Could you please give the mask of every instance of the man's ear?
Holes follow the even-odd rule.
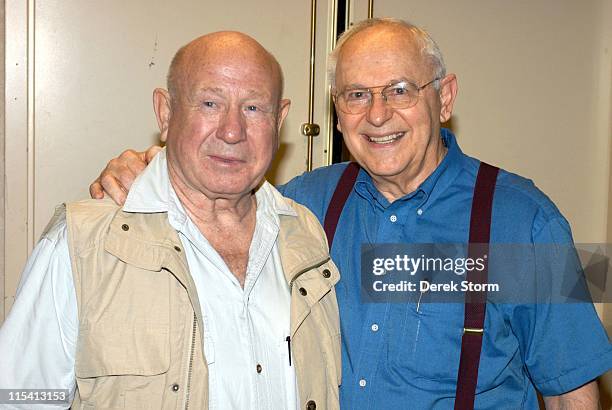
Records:
[[[160,139],[162,142],[166,142],[168,130],[169,122],[171,115],[171,101],[170,96],[167,90],[159,88],[156,88],[153,93],[153,101],[154,109],[158,125],[160,132]]]
[[[336,114],[337,121],[336,126],[336,130],[337,128],[338,132],[342,133],[342,130],[340,122],[340,117],[341,113],[339,109],[337,107],[336,98],[334,98],[334,106]],[[333,89],[332,92],[335,92],[335,89]]]
[[[277,121],[277,132],[279,136],[280,134],[280,130],[285,119],[289,111],[290,106],[292,102],[288,99],[281,99],[279,103],[279,111]]]
[[[440,123],[444,123],[450,119],[452,115],[453,108],[456,96],[458,91],[458,87],[457,80],[455,74],[449,74],[440,80],[440,90],[439,92],[441,105],[440,116]]]

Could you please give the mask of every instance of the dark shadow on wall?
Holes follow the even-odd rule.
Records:
[[[458,135],[459,133],[459,119],[455,116],[451,116],[451,118],[446,122],[441,125],[442,128],[446,128],[452,130],[453,134]]]
[[[280,165],[283,161],[287,161],[289,157],[291,150],[291,144],[281,142],[278,150],[266,175],[266,180],[274,185],[277,185],[281,182],[278,176],[280,171]],[[306,162],[306,158],[304,158],[304,165]],[[292,175],[292,177],[296,175]]]

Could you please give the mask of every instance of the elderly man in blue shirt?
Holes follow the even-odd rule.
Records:
[[[357,24],[341,36],[331,58],[330,73],[339,129],[359,167],[336,164],[301,175],[279,189],[283,194],[307,206],[328,229],[331,223],[332,255],[342,274],[337,290],[341,318],[343,373],[341,404],[342,409],[467,409],[538,409],[537,391],[541,393],[548,409],[595,409],[599,406],[596,378],[612,367],[612,347],[591,303],[503,304],[487,303],[481,328],[468,329],[467,304],[365,303],[361,298],[362,244],[403,243],[472,243],[474,208],[478,172],[489,170],[488,187],[489,208],[484,219],[486,242],[493,244],[572,244],[570,227],[557,208],[530,180],[486,165],[462,153],[454,135],[440,126],[451,117],[458,86],[455,75],[446,73],[442,56],[435,42],[422,29],[398,19],[370,19]],[[93,197],[101,197],[103,188],[118,202],[123,201],[134,174],[156,150],[151,148],[146,154],[127,151],[111,163],[90,189]],[[342,198],[333,218],[327,212],[335,193]],[[465,347],[476,340],[477,347]]]

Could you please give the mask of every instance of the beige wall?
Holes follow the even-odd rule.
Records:
[[[601,96],[602,94],[601,109],[601,124],[602,132],[607,133],[612,141],[612,24],[609,23],[612,21],[612,1],[608,0],[604,2],[603,12],[600,19],[602,30],[602,61],[600,74],[603,80],[607,79],[607,87],[602,87]],[[608,201],[607,242],[612,244],[612,142],[609,151],[609,162]],[[612,328],[612,304],[609,303],[607,312],[609,312],[609,322]]]
[[[5,230],[4,217],[4,183],[5,179],[4,164],[4,147],[5,133],[4,129],[5,107],[5,74],[4,64],[0,64],[0,90],[3,90],[0,96],[0,122],[0,212],[0,324],[3,320],[4,316],[4,301],[5,295],[4,270],[4,244],[5,238],[4,234]],[[0,0],[0,62],[4,61],[5,25],[5,4],[4,0]]]
[[[601,33],[599,49],[600,60],[599,69],[599,74],[601,86],[600,90],[598,103],[599,111],[599,122],[598,124],[600,132],[608,137],[608,141],[612,141],[612,23],[612,1],[608,0],[601,1],[601,11],[599,22]],[[609,143],[608,158],[608,182],[607,211],[607,243],[612,245],[612,143]],[[609,372],[600,379],[600,386],[602,401],[602,407],[606,409],[612,409],[612,373]],[[609,336],[612,335],[612,303],[606,303],[600,311]],[[608,275],[612,275],[611,271]]]
[[[607,134],[612,141],[612,23],[612,1],[605,1],[603,5],[600,19],[602,31],[602,41],[601,50],[602,60],[600,74],[602,79],[601,98],[601,104],[600,108],[601,114],[600,125],[602,132]],[[607,222],[607,243],[612,244],[612,144],[611,142],[609,152],[608,202],[607,203],[608,207]],[[612,333],[612,303],[609,303],[604,306],[603,318],[610,336]],[[612,376],[609,385],[612,394]]]
[[[4,40],[5,54],[5,128],[5,175],[4,198],[4,237],[8,239],[4,244],[4,283],[5,289],[4,307],[5,315],[9,311],[17,285],[19,275],[29,251],[29,244],[27,239],[29,206],[28,205],[28,190],[29,186],[28,173],[28,146],[31,120],[28,109],[28,34],[28,2],[19,0],[5,0],[5,36]]]

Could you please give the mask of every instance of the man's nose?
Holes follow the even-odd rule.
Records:
[[[244,140],[246,137],[246,126],[242,112],[241,107],[237,107],[230,106],[226,112],[221,116],[217,132],[217,137],[230,144],[234,144]]]
[[[367,121],[376,126],[381,126],[392,117],[393,113],[393,109],[389,106],[384,98],[380,93],[372,94],[372,100],[370,105],[367,111]]]

